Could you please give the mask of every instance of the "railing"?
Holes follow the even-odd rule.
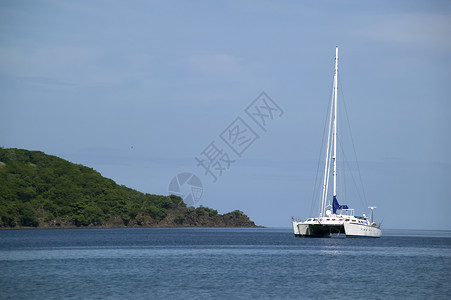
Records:
[[[340,215],[350,216],[354,216],[354,209],[340,209],[342,210],[337,210],[338,213],[338,211],[342,214]]]

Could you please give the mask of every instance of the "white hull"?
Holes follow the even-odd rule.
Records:
[[[344,234],[343,220],[328,220],[326,218],[322,219],[317,219],[304,222],[294,221],[292,223],[294,233],[296,237],[329,237],[333,234]]]
[[[310,227],[306,224],[301,223],[303,222],[295,222],[293,221],[292,223],[295,236],[306,236],[308,233],[308,227]]]
[[[323,223],[318,222],[314,223],[310,222],[303,222],[293,221],[292,223],[294,235],[297,237],[329,237],[335,234],[343,234],[347,237],[368,237],[377,238],[381,237],[382,233],[380,228],[366,224],[359,224],[348,222]]]
[[[364,225],[360,224],[354,224],[346,222],[344,225],[345,233],[347,237],[381,237],[382,233],[381,229],[373,226]]]

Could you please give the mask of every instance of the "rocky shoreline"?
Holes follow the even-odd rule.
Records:
[[[0,229],[7,228],[115,228],[174,227],[258,227],[241,211],[237,210],[219,215],[218,211],[207,207],[187,207],[182,198],[174,195],[167,196],[143,193],[119,184],[108,178],[103,177],[100,173],[88,167],[70,162],[55,156],[48,155],[42,152],[22,149],[4,149],[0,147]]]

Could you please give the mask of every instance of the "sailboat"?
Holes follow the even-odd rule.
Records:
[[[333,88],[333,95],[331,101],[331,107],[329,121],[329,131],[326,152],[326,158],[322,186],[321,205],[318,217],[311,217],[302,222],[295,218],[292,218],[292,224],[295,237],[329,237],[342,234],[347,237],[381,237],[382,233],[380,226],[373,221],[373,216],[374,206],[370,206],[371,214],[369,218],[364,214],[361,216],[356,216],[353,209],[349,208],[348,205],[342,205],[338,202],[337,195],[337,117],[338,103],[337,99],[338,65],[338,46],[336,49]],[[332,166],[332,177],[333,193],[332,197],[328,196],[328,190],[330,182],[330,178],[331,164]]]

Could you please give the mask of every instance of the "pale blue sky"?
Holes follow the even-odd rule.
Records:
[[[244,211],[258,224],[269,226],[290,226],[292,215],[304,218],[309,216],[324,123],[332,82],[335,45],[340,47],[340,81],[350,120],[368,204],[377,206],[376,215],[385,228],[451,229],[448,215],[451,210],[451,165],[450,161],[451,93],[449,88],[451,76],[451,1],[86,1],[50,1],[0,1],[0,146],[38,150],[89,166],[119,183],[147,193],[167,194],[169,181],[180,172],[194,173],[201,179],[205,192],[197,204],[216,208],[222,213],[237,209]],[[241,117],[260,137],[213,183],[194,160],[213,140],[226,151],[226,145],[221,143],[220,135],[237,117]],[[245,109],[262,91],[266,92],[284,112],[282,116],[274,119],[263,132],[246,114]],[[363,213],[364,205],[352,196],[346,199],[338,198]]]

